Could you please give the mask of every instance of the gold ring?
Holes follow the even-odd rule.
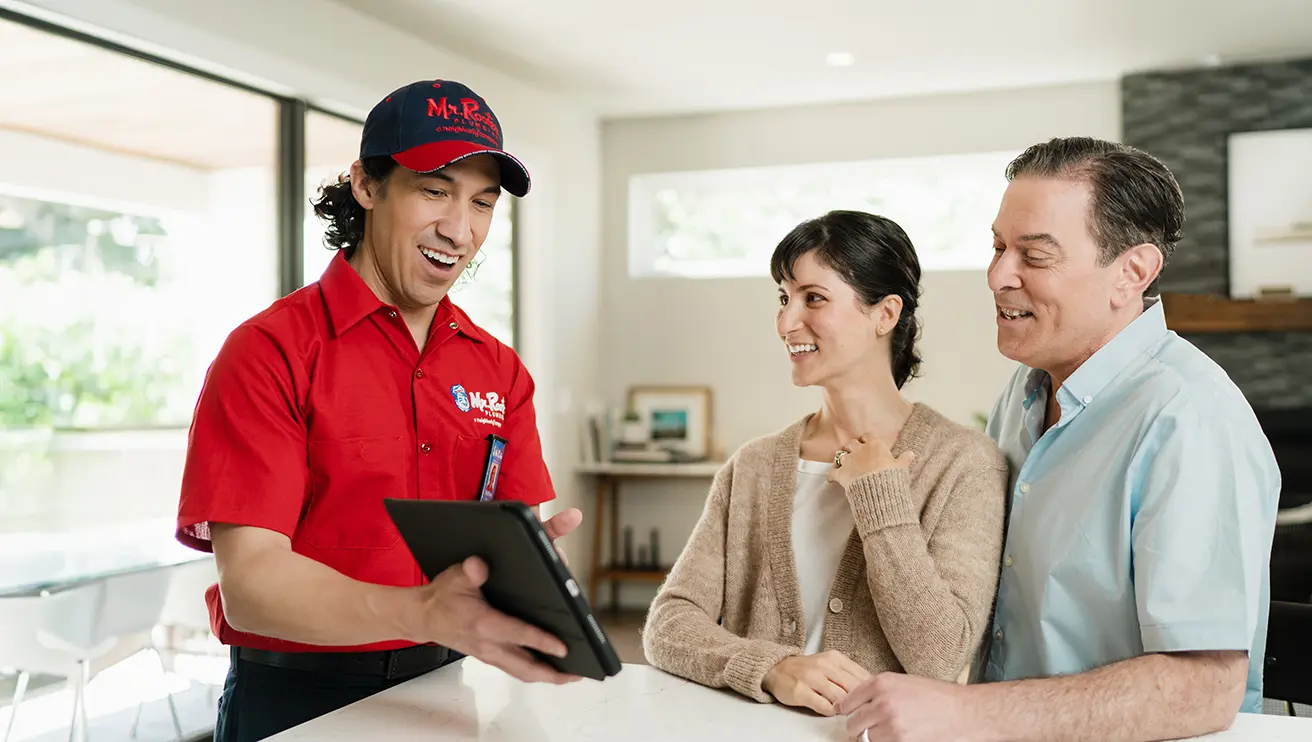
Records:
[[[839,449],[836,453],[834,457],[834,464],[835,468],[842,468],[842,463],[843,457],[851,452],[843,449]]]

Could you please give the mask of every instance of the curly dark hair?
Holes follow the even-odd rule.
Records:
[[[311,201],[315,214],[327,223],[324,239],[325,246],[333,250],[343,250],[346,258],[351,259],[364,234],[366,210],[354,197],[349,174],[343,173],[333,182],[320,187],[317,197]],[[361,160],[366,178],[380,182],[380,194],[386,189],[387,180],[398,165],[391,157],[377,157]]]

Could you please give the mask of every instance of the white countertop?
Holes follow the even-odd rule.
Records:
[[[468,658],[270,738],[278,742],[297,740],[396,740],[516,742],[586,742],[590,740],[637,742],[676,740],[770,740],[839,742],[846,739],[843,718],[825,718],[777,704],[759,704],[727,691],[711,690],[642,665],[626,664],[619,674],[603,682],[584,680],[565,686],[520,683],[494,668]],[[1241,714],[1230,731],[1204,738],[1218,742],[1308,742],[1312,737],[1312,720]]]

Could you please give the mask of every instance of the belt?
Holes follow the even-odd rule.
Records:
[[[282,668],[314,672],[375,676],[390,679],[410,677],[438,668],[463,655],[438,645],[426,644],[401,649],[360,652],[280,652],[240,647],[236,651],[239,658],[254,663]]]

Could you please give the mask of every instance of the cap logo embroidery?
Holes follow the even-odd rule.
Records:
[[[461,384],[454,384],[450,390],[456,407],[462,412],[469,412],[472,407],[469,395]]]
[[[487,140],[495,145],[500,140],[500,130],[494,118],[487,113],[480,112],[480,106],[477,100],[470,98],[462,98],[458,107],[447,100],[446,96],[439,99],[427,98],[427,116],[431,118],[441,118],[447,121],[462,120],[468,125],[464,126],[437,127],[437,131],[444,131],[471,134]]]

